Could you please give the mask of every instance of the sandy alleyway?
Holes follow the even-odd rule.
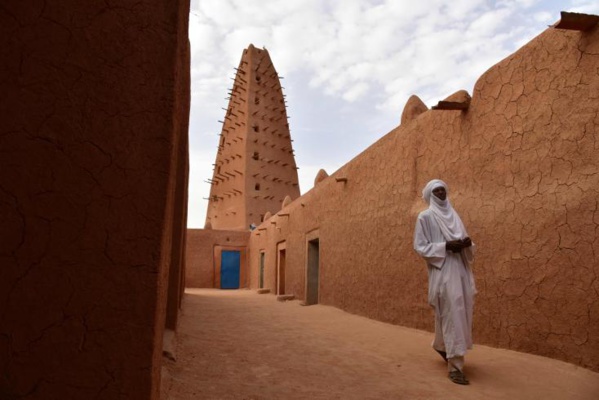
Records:
[[[210,399],[457,399],[599,399],[599,374],[559,361],[527,354],[481,346],[477,346],[468,354],[465,372],[472,383],[468,387],[450,383],[443,360],[430,348],[431,333],[387,324],[346,313],[336,308],[320,305],[302,307],[298,301],[278,302],[273,295],[259,295],[250,290],[223,291],[215,289],[187,289],[177,339],[177,362],[165,361],[163,400]]]

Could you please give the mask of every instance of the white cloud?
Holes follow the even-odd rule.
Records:
[[[497,5],[504,7],[513,8],[519,7],[524,8],[529,8],[533,6],[535,4],[539,2],[539,0],[505,0],[501,1],[497,1]]]
[[[572,12],[592,14],[599,14],[599,3],[595,0],[574,0],[572,6],[565,10]]]
[[[212,164],[216,154],[207,146],[202,146],[200,151],[198,147],[190,150],[190,177],[188,190],[189,192],[188,218],[188,228],[203,228],[206,216],[207,200],[203,199],[209,197],[210,185],[204,181],[212,176]]]
[[[350,102],[354,102],[355,101],[369,90],[369,86],[367,83],[363,82],[359,82],[352,87],[345,91],[345,92],[342,96],[343,99]]]
[[[324,169],[328,175],[332,175],[335,172],[342,166],[341,164],[337,165],[329,163],[324,163],[321,165],[306,165],[302,167],[298,171],[298,176],[300,188],[302,193],[305,193],[310,190],[314,187],[314,181],[320,169]]]
[[[513,14],[512,10],[505,8],[488,11],[473,20],[468,29],[470,32],[471,37],[475,37],[484,38],[493,33],[500,27],[504,26],[507,18],[508,18]]]
[[[552,21],[556,18],[551,13],[544,11],[543,11],[533,14],[533,17],[535,21],[545,23],[552,23]]]
[[[277,71],[286,78],[283,82],[288,96],[292,134],[304,152],[324,145],[335,150],[321,156],[346,162],[374,140],[396,124],[410,94],[416,94],[430,106],[459,89],[471,90],[475,81],[483,72],[545,29],[546,25],[559,19],[559,9],[581,12],[599,12],[599,2],[587,0],[574,0],[569,2],[526,0],[438,0],[408,2],[392,0],[264,0],[257,2],[242,0],[193,0],[189,31],[192,56],[192,112],[190,127],[192,145],[204,147],[209,155],[199,152],[193,153],[197,163],[213,163],[222,112],[221,107],[226,107],[226,90],[244,49],[250,43],[268,49]],[[307,166],[299,164],[299,160],[306,160],[296,150],[301,176]],[[298,91],[311,96],[292,101]],[[192,181],[210,177],[209,171],[207,176],[191,177]],[[339,143],[339,129],[343,129],[343,140]]]

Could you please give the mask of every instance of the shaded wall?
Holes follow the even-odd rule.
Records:
[[[220,270],[220,252],[223,250],[235,250],[241,251],[240,280],[240,288],[249,287],[247,249],[250,233],[249,231],[232,231],[205,229],[188,229],[187,232],[185,282],[185,287],[198,288],[220,288],[220,278],[218,274]]]
[[[599,182],[598,134],[599,116],[599,30],[585,33],[549,29],[511,56],[491,68],[477,81],[468,112],[430,110],[392,131],[331,176],[258,227],[250,237],[251,288],[258,288],[260,250],[265,249],[266,272],[265,287],[276,289],[276,243],[286,242],[286,292],[305,299],[307,237],[320,239],[320,302],[371,318],[421,329],[433,330],[433,316],[426,299],[427,275],[425,264],[412,249],[413,231],[417,214],[426,207],[420,198],[422,188],[432,178],[443,178],[449,185],[449,195],[477,246],[477,259],[474,265],[478,293],[475,306],[474,335],[476,342],[560,359],[599,371],[599,281],[595,278],[599,270],[598,206]]]
[[[158,399],[163,330],[165,325],[169,269],[174,261],[173,252],[185,243],[180,219],[185,205],[182,193],[175,194],[175,186],[185,181],[184,171],[176,166],[186,162],[186,128],[189,104],[185,91],[178,100],[178,89],[185,88],[188,71],[187,37],[188,1],[122,1],[115,7],[104,1],[52,1],[8,2],[0,7],[0,78],[3,91],[0,109],[0,266],[0,398],[65,399]]]
[[[184,256],[186,243],[187,221],[188,189],[189,165],[189,142],[188,138],[190,94],[190,47],[188,36],[187,24],[180,24],[178,31],[179,54],[175,77],[176,81],[175,115],[185,116],[174,120],[174,129],[179,140],[173,148],[171,162],[171,176],[169,192],[173,198],[170,209],[173,225],[172,232],[164,237],[172,237],[170,256],[167,306],[166,321],[166,328],[176,331],[178,317],[185,286],[184,282],[185,260]],[[165,254],[169,253],[167,248]]]

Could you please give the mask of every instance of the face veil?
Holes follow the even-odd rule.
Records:
[[[429,205],[429,207],[444,236],[447,241],[462,239],[468,235],[464,226],[459,216],[452,206],[449,200],[449,192],[447,184],[443,181],[439,179],[435,179],[428,182],[422,192],[422,197]],[[438,198],[432,193],[434,189],[438,188],[443,187],[447,193],[445,201]]]

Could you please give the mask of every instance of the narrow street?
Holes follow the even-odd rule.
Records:
[[[478,345],[467,355],[465,372],[471,382],[469,386],[456,385],[447,378],[446,367],[442,360],[430,347],[431,333],[387,324],[346,313],[336,308],[320,305],[305,307],[298,301],[278,302],[272,294],[261,295],[249,290],[226,291],[214,289],[187,289],[177,336],[176,361],[166,360],[163,369],[163,400],[212,399],[251,399],[255,400],[286,399],[475,399],[594,400],[599,398],[599,374],[567,363],[537,356]]]

